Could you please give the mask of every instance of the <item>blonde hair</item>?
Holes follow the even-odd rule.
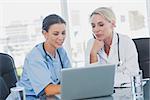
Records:
[[[105,7],[102,7],[95,9],[90,16],[90,19],[94,14],[98,14],[104,17],[105,18],[107,18],[105,19],[111,22],[112,21],[116,21],[116,18],[114,13],[111,8]]]

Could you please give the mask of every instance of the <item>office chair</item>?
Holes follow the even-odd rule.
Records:
[[[13,58],[9,55],[8,54],[0,53],[0,100],[5,100],[8,95],[10,94],[10,88],[15,87],[16,85],[16,83],[18,79],[16,72],[16,70]]]
[[[137,49],[138,55],[139,66],[140,68],[143,72],[143,78],[150,78],[150,55],[149,51],[150,43],[150,38],[136,38],[138,39],[133,39],[133,40],[135,44]]]

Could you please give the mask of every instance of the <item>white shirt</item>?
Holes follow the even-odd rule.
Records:
[[[114,86],[117,87],[121,85],[123,83],[130,83],[130,80],[131,76],[137,74],[139,70],[138,57],[137,51],[134,42],[129,37],[121,34],[119,34],[119,49],[118,46],[118,40],[117,33],[113,33],[113,36],[112,45],[110,49],[110,51],[108,57],[104,50],[104,48],[101,49],[97,55],[98,57],[98,64],[116,64],[120,63],[118,57],[118,49],[119,51],[120,57],[120,61],[122,62],[121,66],[116,67],[115,79],[115,83]],[[94,39],[90,39],[88,42],[85,57],[85,65],[90,64],[90,53],[92,46],[94,42]]]

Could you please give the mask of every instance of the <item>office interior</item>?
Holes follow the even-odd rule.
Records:
[[[85,51],[87,42],[92,36],[91,26],[89,20],[90,15],[93,10],[98,7],[103,6],[111,7],[115,13],[117,18],[117,24],[115,30],[122,34],[128,35],[131,39],[144,38],[150,38],[150,0],[93,0],[1,0],[0,3],[0,53],[5,53],[10,55],[14,60],[17,71],[17,76],[18,74],[19,78],[22,72],[22,68],[26,54],[37,44],[43,41],[44,39],[41,28],[42,26],[42,21],[44,17],[50,14],[54,13],[59,15],[65,19],[67,23],[67,36],[65,41],[64,46],[67,51],[73,67],[83,67],[85,63],[84,59],[85,55]]]

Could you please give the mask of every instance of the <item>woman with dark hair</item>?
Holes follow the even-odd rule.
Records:
[[[60,77],[61,69],[64,68],[71,67],[71,65],[67,55],[66,52],[62,46],[64,42],[66,35],[66,29],[65,31],[66,26],[66,22],[59,16],[55,14],[54,14],[47,16],[43,21],[42,32],[45,38],[45,42],[39,44],[35,46],[27,56],[26,56],[23,68],[23,72],[20,81],[16,84],[19,86],[23,86],[25,89],[26,95],[26,99],[29,100],[33,100],[45,94],[49,96],[52,95],[60,94]]]

